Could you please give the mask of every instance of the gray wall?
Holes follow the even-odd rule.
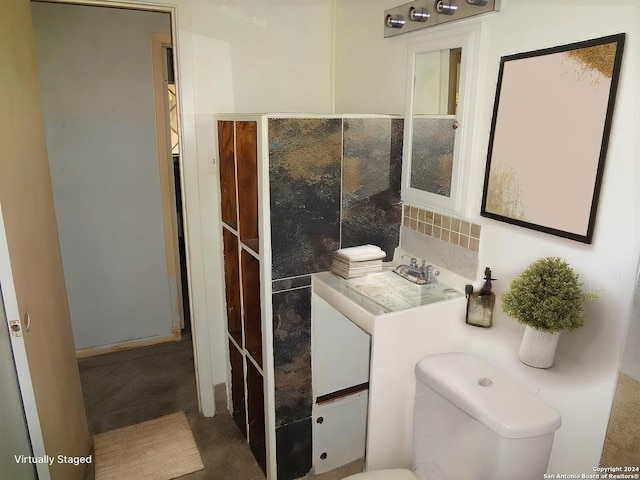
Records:
[[[171,334],[172,328],[169,279],[166,266],[158,166],[156,156],[154,104],[152,85],[150,32],[170,32],[169,14],[37,2],[32,4],[46,134],[61,248],[76,348],[85,348]]]

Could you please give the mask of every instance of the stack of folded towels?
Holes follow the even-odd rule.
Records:
[[[360,246],[339,249],[335,252],[331,268],[332,272],[346,279],[358,277],[377,272],[382,271],[382,259],[387,255],[380,247],[372,245],[362,245]]]

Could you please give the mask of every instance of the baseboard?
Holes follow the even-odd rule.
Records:
[[[169,342],[181,340],[181,334],[180,330],[175,330],[172,334],[164,336],[154,337],[130,341],[81,349],[76,350],[76,357],[79,359],[125,350]]]

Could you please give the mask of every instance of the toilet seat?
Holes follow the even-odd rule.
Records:
[[[347,477],[342,480],[417,480],[417,477],[410,470],[404,469],[387,469],[385,470],[380,470],[360,473]]]

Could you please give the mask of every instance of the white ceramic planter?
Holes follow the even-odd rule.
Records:
[[[520,361],[530,366],[537,368],[550,368],[553,364],[556,350],[560,334],[560,332],[556,333],[551,333],[545,332],[526,326],[519,352],[519,357]]]

